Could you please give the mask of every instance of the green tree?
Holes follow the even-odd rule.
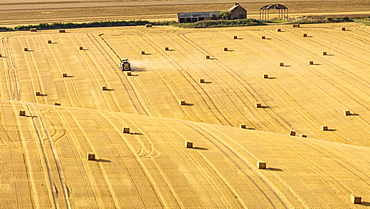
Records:
[[[231,14],[230,11],[222,11],[222,13],[221,11],[219,15],[220,19],[222,19],[227,20],[231,18]]]

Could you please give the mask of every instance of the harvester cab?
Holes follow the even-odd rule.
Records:
[[[127,58],[122,58],[121,60],[120,67],[122,71],[131,71],[131,67],[129,62]]]

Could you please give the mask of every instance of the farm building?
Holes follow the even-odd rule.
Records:
[[[178,22],[181,23],[197,22],[198,21],[207,20],[218,19],[221,11],[215,11],[213,12],[201,12],[183,13],[179,13],[177,14],[178,18]]]
[[[246,9],[243,8],[239,3],[235,3],[233,7],[232,7],[228,10],[230,13],[230,19],[243,19],[247,18],[247,13]]]
[[[180,23],[185,23],[201,21],[206,20],[213,20],[220,19],[220,15],[221,11],[216,11],[212,12],[201,12],[181,13],[177,13],[178,20],[176,20]],[[247,16],[247,12],[239,3],[235,3],[228,11],[230,12],[230,19],[245,19]]]
[[[271,5],[266,5],[262,7],[261,6],[260,13],[260,19],[267,20],[269,19],[270,11],[271,9],[275,9],[277,12],[279,20],[280,19],[288,19],[288,8],[286,6],[279,4],[269,4]]]

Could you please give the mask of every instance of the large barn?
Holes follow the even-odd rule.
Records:
[[[243,19],[247,18],[247,13],[246,9],[243,8],[239,3],[235,3],[233,7],[232,7],[228,10],[230,13],[230,19]]]
[[[214,11],[212,12],[201,12],[181,13],[177,13],[177,21],[180,23],[185,23],[196,22],[206,20],[212,20],[219,19],[219,15],[222,11]],[[230,12],[230,19],[243,19],[247,18],[247,12],[239,3],[235,3],[228,11]]]

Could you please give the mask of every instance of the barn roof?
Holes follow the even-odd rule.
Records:
[[[239,3],[235,3],[234,6],[233,6],[227,11],[231,11],[239,7],[245,10],[246,11],[242,6],[241,7]]]
[[[183,13],[177,13],[178,18],[193,18],[206,17],[210,17],[217,16],[218,17],[221,11],[214,11],[212,12],[199,12]]]
[[[289,9],[285,6],[280,4],[269,4],[271,5],[266,5],[262,7],[261,6],[261,10],[277,9]]]

